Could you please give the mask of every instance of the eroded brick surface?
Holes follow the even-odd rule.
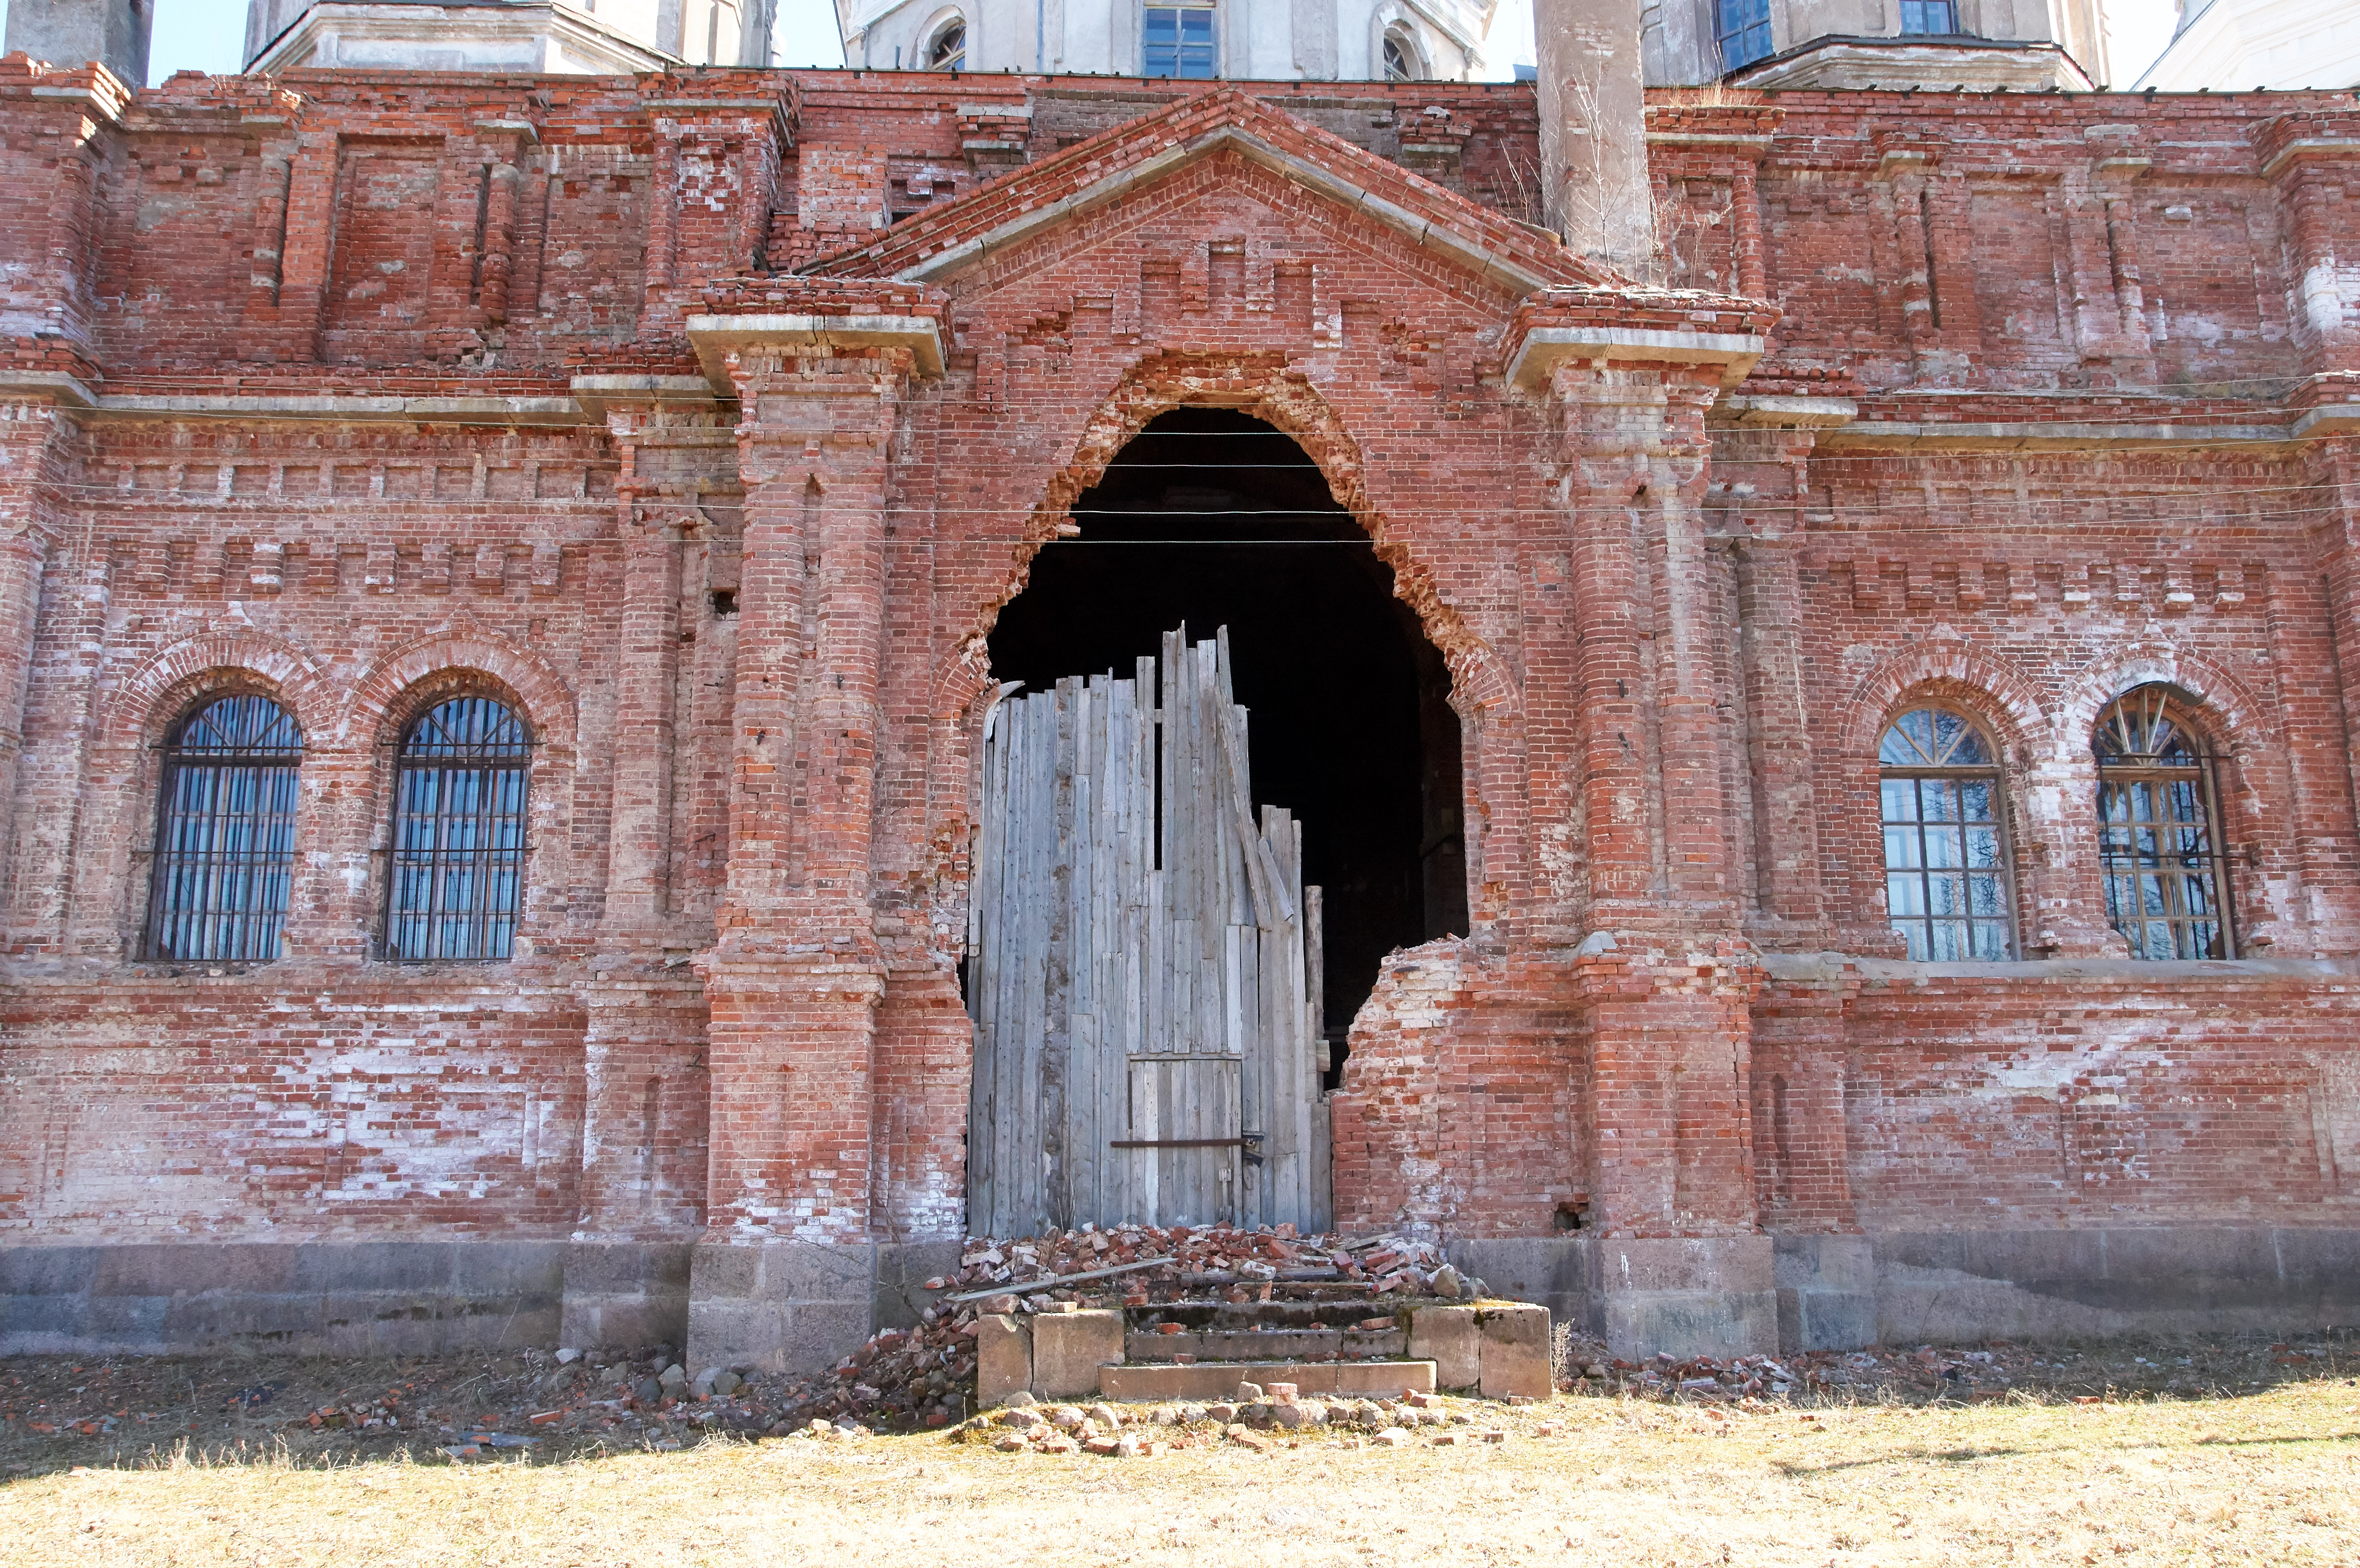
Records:
[[[1235,407],[1293,435],[1364,528],[1449,672],[1464,739],[1470,932],[1398,954],[1357,1020],[1334,1114],[1338,1223],[1472,1236],[1666,1236],[2191,1223],[2343,1225],[2360,1178],[2354,713],[2360,681],[2358,120],[2323,96],[1657,95],[1647,123],[1667,288],[1614,278],[1534,231],[1535,111],[1521,86],[1270,87],[708,71],[689,78],[184,78],[144,93],[15,58],[0,65],[0,729],[8,739],[0,1103],[0,1227],[21,1243],[246,1235],[921,1238],[961,1232],[969,1037],[957,992],[990,627],[1073,501],[1149,419],[1185,402]],[[300,857],[282,958],[269,964],[161,965],[139,958],[162,735],[202,694],[252,688],[289,704],[305,730]],[[534,733],[525,920],[512,963],[404,968],[379,959],[393,740],[423,702],[470,687],[515,702]],[[2114,693],[2152,679],[2191,693],[2220,749],[2240,964],[2135,965],[2107,924],[2096,867],[2091,724]],[[1978,714],[2003,745],[2021,965],[1938,971],[1902,964],[1884,915],[1874,751],[1885,721],[1928,696]]]

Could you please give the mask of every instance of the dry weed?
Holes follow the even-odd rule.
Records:
[[[554,1464],[373,1461],[322,1467],[272,1447],[224,1457],[167,1453],[138,1467],[56,1473],[0,1486],[0,1535],[16,1564],[647,1564],[778,1563],[1535,1563],[1823,1564],[2345,1563],[2359,1555],[2360,1389],[2338,1377],[2289,1385],[2251,1398],[2080,1406],[2004,1402],[1970,1408],[1874,1406],[1749,1413],[1590,1398],[1496,1412],[1504,1444],[1395,1451],[1319,1438],[1264,1457],[1226,1446],[1139,1461],[1004,1454],[930,1436],[708,1444],[677,1454],[621,1455]],[[1564,1436],[1536,1436],[1542,1420],[1564,1422]]]

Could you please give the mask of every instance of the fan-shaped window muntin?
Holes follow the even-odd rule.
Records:
[[[1915,961],[1934,962],[2007,960],[2015,955],[2013,892],[2007,854],[1997,751],[1983,732],[1961,713],[1928,705],[1903,713],[1887,728],[1879,747],[1881,818],[1889,921]]]
[[[2109,919],[2136,958],[2155,960],[2234,958],[2235,935],[2228,895],[2213,757],[2202,733],[2188,718],[2192,702],[2170,686],[2151,684],[2125,692],[2098,720],[2093,745],[2099,774],[2100,855]]]
[[[925,60],[926,69],[939,71],[957,71],[963,69],[966,46],[966,28],[963,19],[954,19],[937,30],[927,46]]]
[[[1389,82],[1406,82],[1419,80],[1418,57],[1409,39],[1398,29],[1384,34],[1382,49],[1382,78]]]
[[[411,723],[399,746],[384,953],[396,962],[508,959],[520,913],[525,853],[525,808],[531,741],[521,721],[508,706],[487,696],[469,695],[440,701]]]
[[[210,700],[180,720],[165,746],[144,955],[151,959],[195,961],[270,960],[279,956],[295,866],[299,776],[304,739],[292,715],[267,696],[241,694]]]

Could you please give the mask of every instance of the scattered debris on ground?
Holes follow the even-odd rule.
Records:
[[[1218,1405],[1019,1406],[1032,1415],[974,1410],[975,1321],[979,1313],[1164,1304],[1209,1298],[1231,1302],[1338,1299],[1380,1314],[1419,1301],[1480,1298],[1483,1281],[1462,1279],[1430,1244],[1393,1237],[1356,1240],[1216,1228],[1122,1227],[968,1245],[957,1273],[927,1282],[931,1301],[913,1327],[884,1331],[828,1372],[796,1379],[740,1367],[689,1367],[677,1346],[562,1348],[375,1360],[288,1356],[20,1357],[0,1362],[0,1479],[68,1466],[132,1463],[180,1448],[222,1456],[281,1451],[297,1459],[560,1459],[600,1452],[679,1449],[720,1433],[749,1438],[936,1429],[964,1442],[1131,1454],[1208,1443],[1242,1444],[1484,1440],[1487,1404],[1449,1399],[1297,1399],[1272,1388]],[[2223,1335],[2050,1345],[2006,1344],[1632,1362],[1560,1327],[1559,1387],[1573,1395],[1764,1411],[1836,1405],[2225,1396],[2360,1372],[2360,1338],[2345,1329],[2289,1338]]]
[[[1210,1297],[1229,1301],[1344,1298],[1365,1303],[1364,1318],[1396,1309],[1404,1298],[1456,1300],[1480,1297],[1484,1282],[1462,1278],[1432,1242],[1391,1236],[1353,1239],[1324,1235],[1299,1236],[1291,1225],[1249,1230],[1218,1225],[1160,1227],[1127,1225],[1101,1230],[1089,1226],[1026,1238],[970,1240],[956,1273],[925,1280],[931,1301],[913,1328],[882,1331],[834,1369],[775,1390],[773,1436],[803,1427],[815,1419],[893,1430],[948,1426],[970,1413],[975,1400],[975,1321],[980,1313],[1033,1313],[1063,1307],[1136,1308]]]
[[[1994,1340],[1974,1346],[1920,1346],[1684,1360],[1663,1355],[1639,1362],[1613,1358],[1600,1341],[1564,1334],[1559,1346],[1559,1387],[1572,1392],[1670,1401],[1745,1403],[1750,1401],[1925,1402],[1938,1399],[1972,1404],[2018,1394],[2037,1399],[2219,1396],[2256,1391],[2280,1383],[2360,1370],[2360,1332],[2340,1329],[2300,1341],[2223,1335],[2030,1345]]]

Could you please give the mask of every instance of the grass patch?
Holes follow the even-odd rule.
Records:
[[[1527,1408],[1474,1407],[1478,1425],[1505,1428],[1504,1443],[1393,1450],[1327,1434],[1263,1455],[1213,1443],[1148,1461],[1001,1453],[934,1434],[821,1441],[708,1441],[678,1454],[583,1454],[556,1463],[305,1456],[275,1443],[198,1453],[181,1449],[0,1484],[0,1534],[12,1564],[377,1564],[1025,1563],[1604,1563],[1619,1568],[1680,1563],[2353,1563],[2360,1549],[2360,1387],[2323,1376],[2247,1396],[2061,1404],[2022,1397],[1977,1406],[1864,1404],[1747,1410],[1571,1396]]]

